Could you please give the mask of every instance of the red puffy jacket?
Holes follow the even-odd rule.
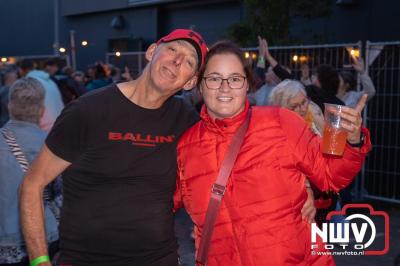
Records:
[[[307,197],[304,185],[305,175],[322,190],[332,189],[337,191],[350,183],[360,169],[367,153],[371,147],[368,131],[364,129],[365,143],[360,150],[347,145],[342,158],[325,157],[320,151],[321,139],[312,133],[303,119],[291,111],[275,107],[253,107],[251,120],[240,152],[231,174],[215,226],[209,251],[207,265],[247,266],[260,265],[334,265],[333,257],[311,255],[311,226],[301,218],[301,209]],[[196,250],[199,244],[212,186],[215,180],[228,145],[235,131],[245,118],[248,110],[248,102],[245,110],[233,118],[221,120],[212,120],[204,107],[201,113],[202,120],[189,129],[181,138],[178,144],[178,172],[177,189],[174,197],[175,209],[183,204],[195,224]]]

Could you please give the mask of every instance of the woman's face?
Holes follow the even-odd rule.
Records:
[[[233,117],[241,112],[245,108],[246,95],[248,88],[248,84],[243,66],[239,58],[234,54],[229,53],[225,54],[218,54],[210,58],[206,66],[203,79],[201,83],[200,90],[207,108],[208,114],[215,119],[221,119]],[[221,85],[219,85],[222,79]]]
[[[297,113],[302,117],[305,118],[307,113],[309,103],[309,99],[301,92],[300,92],[293,97],[289,100],[287,108]]]

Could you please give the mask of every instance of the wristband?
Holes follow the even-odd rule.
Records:
[[[30,266],[37,266],[42,263],[46,262],[50,262],[50,260],[49,256],[45,255],[47,256],[41,256],[37,257],[30,262]]]
[[[365,137],[362,131],[360,134],[360,142],[358,143],[351,143],[347,141],[350,146],[353,147],[358,148],[362,147],[364,143],[364,139]]]
[[[264,64],[265,62],[265,60],[263,56],[259,56],[258,61],[260,63]]]

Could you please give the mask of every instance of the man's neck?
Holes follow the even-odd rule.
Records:
[[[161,107],[164,103],[171,95],[162,95],[156,90],[155,86],[145,75],[141,75],[138,79],[131,81],[123,83],[118,84],[118,87],[123,94],[132,102],[141,107],[148,109],[157,109]]]

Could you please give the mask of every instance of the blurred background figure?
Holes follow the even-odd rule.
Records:
[[[59,90],[62,97],[63,102],[65,105],[77,98],[82,94],[80,91],[79,86],[72,77],[65,72],[60,70],[56,59],[48,59],[44,64],[44,71],[48,73],[50,77],[57,85]],[[70,73],[73,70],[65,66],[65,70]]]
[[[76,82],[80,95],[84,94],[86,91],[85,83],[86,81],[85,73],[81,71],[76,71],[71,74],[72,79]]]
[[[340,84],[340,80],[338,72],[333,66],[325,64],[320,64],[317,68],[315,72],[311,77],[312,84],[305,87],[308,97],[320,107],[324,113],[324,103],[344,105],[344,102],[336,97]]]
[[[44,131],[39,128],[39,122],[44,113],[45,90],[39,81],[33,78],[28,77],[17,81],[11,86],[9,94],[9,104],[8,104],[10,119],[0,130],[0,230],[0,265],[10,265],[27,266],[29,263],[21,230],[19,219],[19,195],[18,191],[27,167],[34,159],[44,142],[46,135]],[[52,211],[47,203],[44,207],[47,239],[49,246],[49,251],[52,255],[57,251],[58,241],[58,228],[55,214]],[[51,197],[48,189],[45,195],[45,199],[49,201]],[[14,151],[10,150],[12,145]]]
[[[100,88],[112,83],[112,79],[111,81],[106,75],[106,72],[103,67],[101,63],[96,63],[95,65],[89,66],[88,71],[88,75],[91,80],[87,83],[86,88],[87,91],[89,91]]]
[[[291,79],[291,73],[290,69],[280,65],[274,58],[270,53],[268,45],[267,40],[258,36],[258,55],[259,53],[257,64],[255,71],[256,76],[263,81],[261,86],[258,87],[254,93],[249,93],[248,97],[250,104],[260,106],[264,106],[268,105],[268,101],[269,95],[274,87],[280,82],[285,79]],[[266,69],[266,64],[267,62],[269,65]]]
[[[16,66],[14,65],[9,65],[5,67],[5,68],[1,70],[0,75],[1,79],[0,84],[0,127],[1,127],[9,120],[9,116],[8,109],[9,89],[18,78],[18,70]]]
[[[324,117],[322,112],[320,108],[314,103],[308,99],[304,86],[300,81],[286,79],[277,85],[271,92],[269,96],[269,105],[281,106],[297,113],[304,119],[315,134],[322,136],[324,124]]]
[[[44,103],[45,109],[44,114],[41,118],[40,123],[40,128],[48,132],[49,132],[64,106],[60,92],[57,84],[53,81],[48,73],[42,70],[35,69],[35,64],[32,60],[24,59],[18,64],[21,77],[31,77],[37,79],[41,83],[45,90],[45,98]]]
[[[358,74],[362,86],[362,90],[357,91],[357,76],[348,71],[341,72],[340,75],[341,82],[340,83],[339,89],[337,93],[337,97],[343,101],[347,106],[354,107],[362,96],[362,95],[367,94],[368,96],[368,100],[372,99],[376,95],[376,90],[374,85],[371,79],[368,74],[365,70],[364,64],[364,60],[360,57],[352,57],[354,63],[351,65]]]

